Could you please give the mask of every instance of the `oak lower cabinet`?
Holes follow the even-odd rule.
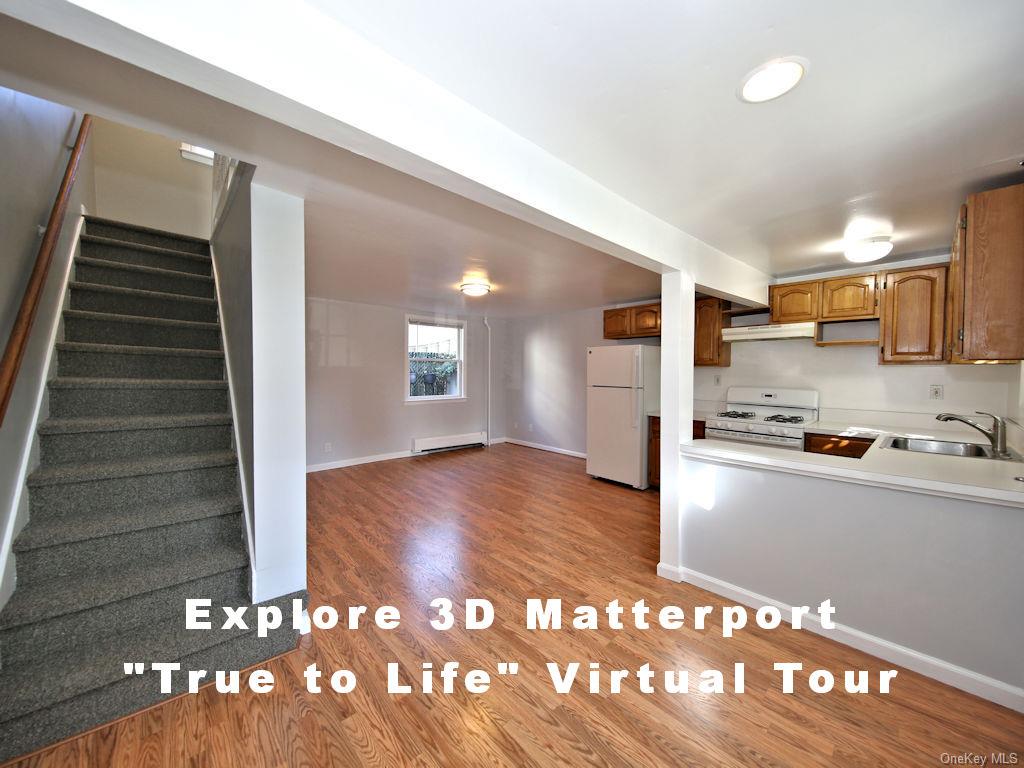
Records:
[[[649,416],[648,465],[648,484],[656,487],[660,487],[660,417],[653,416]]]
[[[860,459],[874,442],[874,438],[867,438],[822,434],[805,433],[804,440],[804,451],[814,453]]]
[[[818,319],[820,303],[821,281],[809,281],[809,282],[775,285],[769,286],[770,319],[772,323],[785,323],[814,321]]]
[[[945,357],[946,266],[937,266],[888,272],[884,275],[882,296],[880,348],[880,363],[928,363],[943,362]]]
[[[695,308],[694,366],[729,367],[731,360],[731,345],[722,341],[722,329],[731,320],[723,315],[724,306],[722,300],[714,297],[696,299]]]
[[[604,310],[603,322],[605,339],[621,339],[655,337],[661,335],[661,302],[648,304]]]
[[[873,273],[864,275],[848,276],[823,280],[820,289],[820,320],[852,320],[878,318],[878,275]]]
[[[961,208],[954,237],[949,270],[949,320],[946,346],[949,359],[953,362],[996,361],[1013,361],[1024,359],[1024,183],[970,195],[966,205]]]

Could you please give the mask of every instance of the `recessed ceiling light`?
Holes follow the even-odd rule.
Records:
[[[738,93],[739,99],[751,103],[761,103],[780,97],[794,88],[807,72],[810,63],[802,57],[790,56],[769,61],[750,72],[742,80]]]
[[[460,290],[464,295],[472,297],[478,297],[486,295],[491,291],[491,284],[484,282],[467,282],[460,285]]]
[[[856,241],[851,241],[846,243],[844,254],[846,259],[851,262],[860,263],[875,261],[888,255],[894,248],[890,235],[880,235]]]

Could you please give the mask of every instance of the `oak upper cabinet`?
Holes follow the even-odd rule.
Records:
[[[817,281],[769,286],[770,313],[771,323],[784,323],[814,321],[818,319],[819,313],[821,283]]]
[[[944,358],[946,283],[947,267],[939,266],[889,272],[884,275],[881,315],[881,340],[880,361],[884,363],[927,363],[942,362]]]
[[[660,302],[642,305],[604,310],[604,339],[622,339],[661,336],[661,307]]]
[[[632,336],[660,336],[661,332],[661,305],[658,303],[629,308],[632,310]]]
[[[604,310],[604,330],[603,334],[605,339],[626,338],[630,336],[630,313],[629,308],[619,308]]]
[[[964,217],[960,219],[951,262],[950,308],[951,314],[951,358],[954,362],[982,360],[1024,360],[1024,184],[969,195]]]
[[[827,279],[821,282],[820,320],[841,320],[870,319],[878,316],[878,274],[868,274]]]
[[[722,342],[722,329],[729,320],[723,317],[723,303],[721,299],[709,297],[696,300],[695,311],[694,366],[705,366],[728,367],[730,363],[730,345]]]

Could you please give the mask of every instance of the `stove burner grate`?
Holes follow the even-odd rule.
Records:
[[[796,424],[803,423],[805,419],[801,416],[793,415],[774,414],[764,418],[764,421],[789,424]]]
[[[728,410],[730,411],[720,412],[716,416],[723,418],[746,419],[751,419],[755,417],[755,412],[745,411]]]

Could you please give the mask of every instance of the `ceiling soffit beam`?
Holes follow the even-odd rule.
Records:
[[[32,3],[0,0],[0,11],[42,29],[276,121],[583,244],[654,271],[681,269],[692,275],[697,284],[724,296],[763,303],[769,276],[641,209],[365,41],[339,22],[302,3],[290,4],[287,15],[265,2],[198,3],[191,14],[188,3],[161,4],[122,0],[38,0]]]

